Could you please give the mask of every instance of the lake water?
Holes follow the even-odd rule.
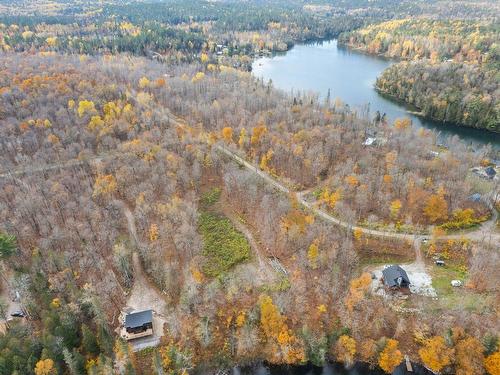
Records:
[[[407,108],[403,105],[390,100],[377,93],[374,86],[377,77],[393,62],[382,58],[361,53],[337,46],[337,40],[311,44],[297,45],[285,54],[257,59],[253,64],[252,69],[254,75],[267,81],[272,80],[274,86],[287,91],[315,92],[322,98],[326,98],[329,89],[332,102],[337,97],[359,112],[369,106],[371,118],[378,111],[386,114],[390,121],[401,117],[411,117],[414,126],[433,129],[440,132],[440,138],[444,143],[448,136],[457,135],[466,142],[473,145],[481,145],[491,143],[495,149],[500,149],[500,134],[474,129],[439,123],[421,118],[407,112]]]
[[[383,370],[370,368],[367,364],[362,363],[358,363],[347,370],[342,364],[336,363],[328,363],[321,367],[311,366],[313,365],[292,366],[261,364],[249,367],[237,367],[233,368],[232,375],[385,375]],[[413,372],[409,374],[406,370],[406,365],[403,363],[396,368],[392,375],[432,375],[432,373],[421,366],[413,363]]]

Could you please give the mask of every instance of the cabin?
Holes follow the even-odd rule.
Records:
[[[492,166],[488,166],[484,171],[487,177],[491,179],[493,179],[495,177],[496,173],[496,171],[494,167]]]
[[[384,284],[387,288],[394,289],[402,289],[409,288],[410,282],[407,274],[405,270],[398,265],[393,265],[388,267],[387,267],[382,271],[382,275]]]
[[[126,340],[129,340],[142,337],[149,336],[153,334],[153,317],[152,310],[147,310],[143,311],[140,311],[128,313],[125,317],[124,326],[124,331],[122,335]]]

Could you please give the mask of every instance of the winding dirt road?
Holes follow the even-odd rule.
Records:
[[[407,233],[398,233],[371,229],[355,225],[335,217],[316,207],[311,203],[304,199],[303,194],[297,193],[297,199],[300,204],[321,218],[340,227],[351,231],[358,230],[367,235],[376,237],[389,238],[404,240],[415,243],[420,241],[427,236]],[[491,244],[500,243],[500,233],[494,233],[495,224],[498,217],[496,210],[492,210],[493,213],[491,218],[477,229],[466,233],[439,236],[438,239],[461,239],[463,238],[481,242],[486,241]],[[265,172],[261,170],[224,146],[216,145],[217,150],[229,157],[238,164],[243,166],[250,171],[263,179],[267,183],[283,193],[288,194],[293,192],[288,188]]]

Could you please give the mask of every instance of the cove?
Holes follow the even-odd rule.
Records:
[[[382,114],[385,113],[389,121],[403,117],[410,117],[414,126],[428,128],[438,132],[440,141],[446,144],[446,139],[451,136],[456,135],[466,143],[475,147],[488,144],[492,145],[494,149],[500,150],[500,134],[492,133],[487,131],[441,123],[425,119],[409,112],[409,108],[402,103],[398,103],[383,96],[374,89],[376,79],[393,61],[376,56],[369,55],[338,46],[336,40],[322,42],[296,45],[286,53],[257,59],[252,65],[252,71],[255,77],[262,78],[265,82],[272,80],[273,86],[288,92],[313,92],[318,94],[321,99],[325,99],[329,90],[332,101],[338,97],[352,109],[361,113],[369,109],[371,119],[377,110]]]

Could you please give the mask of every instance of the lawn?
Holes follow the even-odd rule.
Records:
[[[250,246],[244,235],[236,229],[228,218],[214,213],[202,212],[199,219],[199,228],[202,235],[204,244],[202,253],[205,257],[205,261],[202,268],[204,273],[208,276],[213,277],[221,276],[235,265],[249,259],[250,255]]]
[[[466,277],[466,271],[458,266],[450,265],[443,266],[443,267],[434,265],[431,273],[432,273],[433,286],[437,292],[438,296],[449,296],[455,293],[460,291],[463,287],[453,287],[451,284],[451,280],[460,280],[464,284]]]

